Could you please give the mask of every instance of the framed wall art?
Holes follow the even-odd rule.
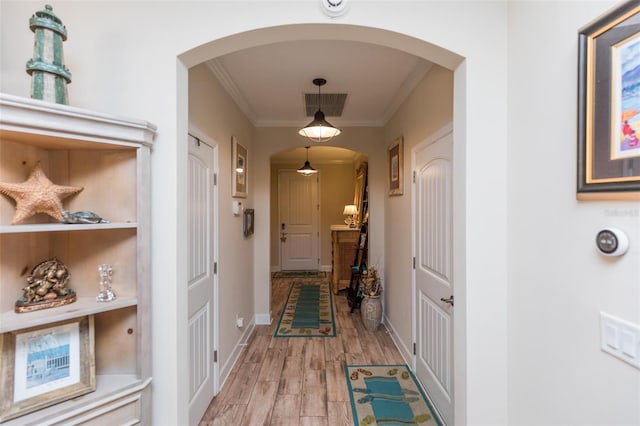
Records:
[[[235,136],[232,136],[232,196],[235,197],[246,198],[248,194],[248,153],[247,149],[244,145],[240,144]]]
[[[640,200],[640,1],[628,1],[579,30],[578,105],[578,170],[577,199],[614,200]]]
[[[0,399],[0,422],[17,417],[96,390],[95,373],[94,328],[94,319],[92,315],[61,322],[4,333],[0,339],[2,357],[0,363],[0,379],[2,383]]]
[[[402,136],[394,140],[394,141],[388,148],[388,173],[389,195],[403,195],[403,138]]]
[[[248,237],[254,233],[254,209],[246,209],[244,210],[243,219],[243,231],[244,237]]]

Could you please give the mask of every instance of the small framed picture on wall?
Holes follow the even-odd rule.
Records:
[[[390,196],[403,194],[403,137],[401,136],[394,140],[394,141],[388,148],[388,174],[389,194]]]
[[[246,198],[248,194],[248,151],[246,147],[240,143],[238,141],[237,137],[233,136],[232,137],[232,197]]]

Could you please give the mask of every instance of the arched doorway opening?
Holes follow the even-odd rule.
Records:
[[[428,43],[396,34],[374,28],[356,27],[345,25],[293,25],[280,28],[276,31],[272,28],[247,33],[237,34],[229,38],[212,42],[192,50],[181,57],[185,66],[196,65],[198,60],[208,59],[229,51],[228,49],[252,47],[266,43],[289,39],[328,38],[342,37],[346,40],[369,41],[373,39],[382,45],[394,47],[439,63],[453,71],[461,62],[463,58]],[[269,186],[271,170],[271,165],[268,159],[283,148],[283,144],[260,143],[269,138],[256,131],[254,152],[256,160],[254,164],[254,205],[272,205],[273,192]],[[270,295],[268,286],[265,286],[272,268],[272,263],[269,256],[255,256],[253,263],[254,292],[256,323],[271,321],[269,310]],[[372,131],[370,137],[354,143],[349,148],[367,152],[372,166],[378,171],[372,172],[372,185],[379,184],[381,189],[385,183],[386,158],[385,143],[387,136],[380,132],[376,133]],[[379,203],[380,208],[371,214],[375,219],[370,230],[372,237],[371,256],[385,262],[385,236],[389,231],[385,222],[386,201],[384,191],[379,191],[371,200],[373,205]],[[271,252],[272,232],[262,232],[255,234],[253,253],[262,253]],[[256,229],[271,230],[273,220],[271,213],[256,217]],[[464,89],[458,86],[453,95],[454,103],[457,97],[463,103]],[[464,127],[464,122],[454,117],[454,127]],[[456,251],[464,252],[464,240],[456,247]],[[457,75],[458,82],[464,77],[464,69],[461,74]],[[456,363],[464,364],[464,357],[459,357]],[[459,288],[464,292],[464,283],[460,282]],[[464,144],[464,139],[458,139],[455,143]],[[465,173],[461,165],[458,172]],[[460,262],[460,267],[464,269],[464,264]],[[464,328],[464,321],[459,322]],[[465,206],[460,205],[461,212]],[[374,147],[363,148],[365,145]]]
[[[313,267],[301,269],[316,269],[327,272],[331,271],[331,238],[330,229],[331,225],[344,224],[343,210],[345,205],[353,203],[356,171],[359,164],[368,161],[368,157],[363,153],[340,147],[324,145],[320,146],[308,146],[308,150],[303,147],[298,147],[273,154],[271,158],[271,173],[270,226],[271,238],[270,245],[271,271],[287,270],[290,263],[283,256],[283,246],[288,241],[282,241],[282,215],[280,209],[283,199],[281,192],[287,189],[279,184],[282,174],[295,173],[304,163],[308,155],[311,166],[317,170],[317,175],[307,177],[317,182],[318,193],[317,208],[317,229],[318,235],[316,251],[317,259]]]

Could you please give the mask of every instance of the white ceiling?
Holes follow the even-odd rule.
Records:
[[[302,127],[313,119],[305,114],[304,93],[317,93],[318,89],[311,81],[315,78],[325,78],[328,83],[321,88],[322,93],[347,93],[347,98],[342,117],[327,116],[327,120],[340,129],[356,126],[383,126],[424,76],[431,66],[430,62],[401,51],[377,45],[350,41],[291,41],[271,44],[239,51],[210,60],[207,64],[213,73],[255,127]],[[335,151],[329,149],[319,150],[314,144],[313,155],[316,161],[343,160],[348,161],[353,158],[353,152],[347,150]],[[304,149],[300,149],[274,160],[293,160],[305,157]]]

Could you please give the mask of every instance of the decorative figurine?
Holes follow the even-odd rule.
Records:
[[[55,257],[41,262],[35,266],[33,268],[27,279],[28,285],[23,288],[23,296],[15,304],[15,311],[19,313],[32,311],[65,305],[76,301],[76,295],[74,291],[67,287],[71,274],[66,266]]]
[[[116,299],[116,296],[111,287],[111,278],[113,274],[113,270],[111,265],[107,264],[99,264],[98,268],[100,275],[100,291],[96,298],[97,301],[102,302],[108,302]]]
[[[102,218],[98,215],[90,211],[80,211],[72,213],[66,210],[62,210],[62,218],[61,222],[67,224],[90,224],[105,223],[109,223],[109,221]]]
[[[38,162],[33,169],[25,182],[19,183],[6,183],[0,182],[0,192],[7,195],[16,201],[16,211],[11,223],[13,225],[38,213],[45,213],[59,221],[63,219],[62,213],[62,204],[61,199],[83,190],[82,187],[63,186],[54,184],[48,179]]]
[[[64,64],[62,42],[67,40],[67,31],[61,20],[54,14],[50,5],[45,5],[45,10],[36,12],[30,19],[29,24],[35,36],[33,58],[26,63],[26,72],[32,76],[31,93],[31,98],[62,104],[68,104],[67,84],[71,82],[71,74]]]

